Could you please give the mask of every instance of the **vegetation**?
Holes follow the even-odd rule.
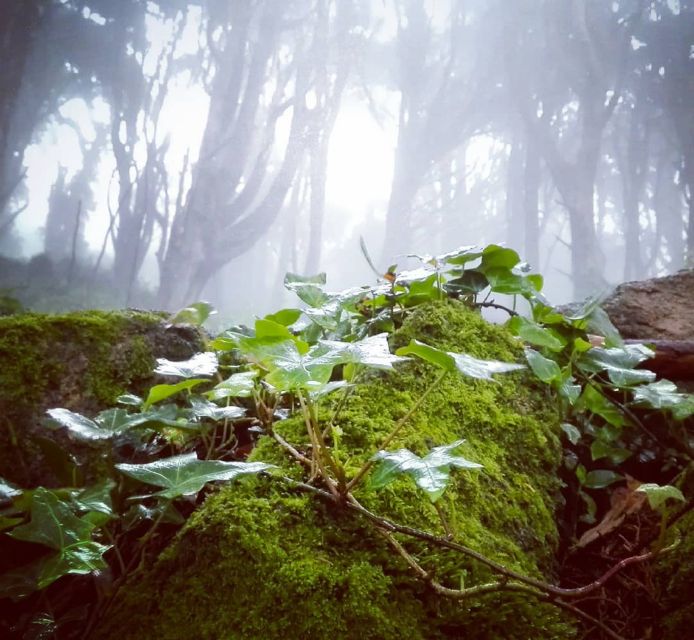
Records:
[[[206,351],[184,361],[159,360],[156,371],[165,379],[141,395],[121,394],[117,405],[90,418],[59,407],[48,412],[54,424],[79,441],[119,449],[126,438],[132,445],[130,459],[117,463],[94,486],[24,489],[3,482],[2,538],[20,546],[23,560],[0,577],[0,593],[19,602],[15,630],[27,634],[40,630],[62,637],[139,637],[144,628],[157,637],[286,637],[287,624],[304,637],[453,637],[474,632],[477,637],[570,637],[573,620],[608,638],[621,638],[619,628],[584,604],[619,572],[657,557],[677,557],[675,530],[690,507],[691,452],[688,431],[694,411],[694,398],[637,366],[650,357],[647,345],[625,345],[603,311],[592,302],[568,317],[554,310],[541,295],[542,277],[528,272],[515,251],[492,244],[483,249],[466,247],[441,256],[420,256],[421,268],[404,273],[392,266],[378,285],[332,294],[324,291],[325,275],[305,279],[288,273],[284,283],[307,305],[302,309],[284,309],[256,321],[253,328],[235,327],[210,340]],[[640,551],[618,561],[589,583],[574,587],[555,584],[553,553],[559,539],[554,517],[561,464],[569,534],[580,548],[603,521],[577,537],[578,519],[593,524],[607,487],[626,478],[635,459],[658,460],[658,478],[630,490],[650,502],[659,523]],[[474,312],[489,306],[509,311],[506,330],[487,324]],[[204,322],[210,307],[198,303],[181,312],[180,320]],[[85,628],[74,598],[79,589],[92,594]],[[536,382],[519,388],[523,356]],[[152,567],[152,560],[193,512],[177,539]],[[216,584],[235,600],[214,607]],[[215,481],[231,484],[217,493],[207,486]],[[492,299],[491,294],[512,296],[508,306]],[[65,580],[78,586],[66,596]],[[521,303],[530,310],[527,317],[518,314]],[[193,509],[212,491],[203,509]]]

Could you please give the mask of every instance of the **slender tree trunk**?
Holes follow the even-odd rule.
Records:
[[[534,269],[540,269],[540,253],[539,249],[540,243],[539,202],[540,176],[540,157],[536,142],[529,136],[526,143],[525,156],[523,203],[524,221],[524,257]]]

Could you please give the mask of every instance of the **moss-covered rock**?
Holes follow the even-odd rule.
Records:
[[[553,608],[526,596],[495,594],[460,604],[440,597],[418,579],[378,532],[360,517],[271,479],[259,479],[225,488],[213,495],[192,517],[175,542],[144,575],[136,575],[121,591],[94,637],[121,640],[152,637],[163,639],[283,639],[287,638],[385,640],[456,638],[494,639],[571,638],[571,625]],[[459,541],[512,568],[537,577],[550,575],[557,536],[554,515],[560,453],[557,410],[526,372],[500,376],[495,383],[472,380],[449,374],[430,395],[391,448],[407,447],[422,455],[431,447],[466,438],[460,453],[485,465],[481,471],[459,471],[440,503]],[[411,361],[389,375],[373,374],[350,396],[339,415],[342,458],[352,471],[369,458],[397,419],[403,416],[437,375],[429,365]],[[454,302],[441,302],[416,309],[393,340],[402,345],[414,336],[440,347],[467,352],[478,357],[512,361],[520,359],[521,350],[510,335]],[[409,480],[402,479],[377,492],[364,485],[354,494],[368,509],[404,524],[441,534],[444,530],[435,509]],[[489,570],[457,554],[403,537],[400,542],[442,583],[453,588],[490,580]],[[262,438],[251,459],[274,462],[296,478],[305,473],[271,438]],[[303,448],[307,444],[300,419],[291,418],[276,427],[285,438]],[[325,405],[320,412],[325,419],[332,415],[332,406]]]
[[[70,443],[64,434],[46,429],[43,424],[46,409],[60,406],[89,416],[113,404],[126,389],[140,393],[153,382],[152,372],[156,358],[185,359],[202,348],[202,338],[195,329],[183,326],[168,327],[161,315],[141,312],[112,312],[90,311],[61,315],[23,314],[0,318],[0,470],[0,476],[24,487],[55,486],[66,483],[59,470],[61,452],[79,449],[78,445]],[[60,447],[52,445],[57,437]]]

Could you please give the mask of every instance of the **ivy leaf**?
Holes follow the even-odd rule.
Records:
[[[0,504],[11,502],[15,498],[22,494],[22,490],[17,487],[16,486],[0,477]]]
[[[415,339],[411,339],[409,344],[396,350],[396,355],[401,356],[413,355],[419,358],[437,366],[447,371],[454,371],[456,368],[455,360],[446,352],[426,344]]]
[[[525,351],[526,358],[531,369],[536,376],[542,381],[546,383],[560,383],[562,380],[562,373],[558,364],[553,360],[545,357],[535,350],[527,347]]]
[[[482,291],[490,285],[489,281],[486,275],[475,269],[470,269],[463,272],[459,277],[453,278],[447,281],[444,287],[448,292],[466,294],[476,294]]]
[[[109,516],[113,515],[111,492],[116,485],[114,481],[110,478],[84,489],[75,496],[74,502],[80,510],[90,512],[98,512]]]
[[[683,420],[694,414],[694,395],[690,394],[680,393],[675,384],[668,380],[660,380],[656,382],[638,387],[634,389],[634,400],[637,404],[641,404],[656,409],[667,409],[671,411],[676,420]]]
[[[123,394],[116,399],[117,403],[129,406],[136,406],[138,407],[142,405],[143,400],[139,396],[132,394]]]
[[[683,502],[687,501],[679,489],[670,485],[661,486],[654,483],[646,483],[639,486],[636,491],[646,493],[648,501],[651,507],[656,510],[663,506],[668,499],[674,499]]]
[[[285,341],[275,345],[273,352],[267,354],[264,363],[270,370],[265,380],[280,391],[287,391],[295,389],[302,389],[315,390],[325,384],[330,380],[334,366],[345,361],[342,347],[335,349],[323,344],[316,345],[310,349],[308,353],[302,354],[293,341]]]
[[[244,416],[246,412],[244,408],[234,405],[221,407],[201,397],[191,397],[190,403],[193,414],[198,418],[207,418],[214,421],[231,420]]]
[[[8,534],[15,539],[39,544],[51,548],[57,552],[41,559],[33,566],[36,573],[36,588],[41,589],[47,586],[65,574],[86,574],[98,569],[102,569],[108,567],[101,556],[109,547],[102,545],[91,540],[91,536],[94,526],[91,522],[74,514],[69,504],[62,500],[54,493],[40,486],[33,494],[31,505],[31,518],[28,523],[17,527]]]
[[[511,249],[494,244],[491,244],[483,249],[482,254],[481,270],[485,271],[496,268],[501,268],[509,270],[516,266],[520,262],[520,258],[517,252]]]
[[[183,361],[171,361],[164,358],[157,359],[157,366],[153,372],[163,375],[187,378],[191,378],[203,376],[213,376],[217,371],[219,365],[216,353],[212,352],[197,353],[190,359]]]
[[[125,474],[141,482],[163,488],[163,490],[155,494],[164,498],[173,499],[178,497],[197,494],[206,483],[214,481],[232,481],[244,475],[254,475],[269,469],[275,466],[259,462],[229,462],[218,460],[199,460],[194,452],[142,464],[116,464],[116,468]]]
[[[621,447],[615,447],[599,439],[595,439],[591,445],[591,457],[593,461],[603,458],[608,458],[613,464],[617,465],[622,463],[632,455],[630,451]]]
[[[583,482],[583,486],[590,489],[602,489],[622,479],[624,477],[611,470],[600,469],[598,470],[594,470],[587,473]]]
[[[516,363],[509,363],[491,360],[484,360],[475,358],[466,354],[447,352],[452,357],[459,372],[473,378],[493,381],[492,374],[505,373],[525,369],[525,365]]]
[[[144,411],[148,410],[151,406],[184,390],[189,390],[202,383],[210,381],[205,378],[186,379],[176,384],[166,384],[156,385],[150,388],[148,395],[143,406]]]
[[[245,371],[233,374],[225,380],[219,383],[211,390],[205,394],[210,400],[220,400],[232,397],[248,397],[252,395],[254,388],[257,375],[256,371]]]
[[[591,385],[587,385],[584,389],[577,404],[577,408],[581,410],[585,409],[600,416],[610,424],[621,428],[626,422],[624,417],[620,410],[608,399],[604,396],[595,388]]]
[[[210,316],[217,313],[213,306],[206,302],[201,302],[194,303],[183,309],[177,312],[175,316],[171,320],[171,324],[181,323],[192,324],[200,327]]]
[[[425,457],[421,458],[407,449],[403,449],[393,452],[379,451],[371,458],[378,463],[369,483],[372,488],[377,489],[384,487],[391,482],[398,476],[404,474],[413,478],[416,483],[428,496],[432,503],[437,501],[443,494],[449,482],[451,467],[471,469],[481,468],[483,466],[451,453],[463,444],[466,440],[459,440],[451,444],[434,448]]]
[[[578,362],[579,367],[585,372],[592,373],[607,371],[610,380],[617,386],[628,386],[655,381],[655,373],[644,369],[634,370],[633,367],[650,358],[654,355],[652,350],[641,344],[634,344],[610,348],[592,348],[584,353]]]
[[[63,408],[50,409],[46,412],[50,417],[54,421],[59,425],[68,429],[71,435],[79,440],[86,441],[92,441],[105,440],[112,437],[113,432],[103,428],[94,421],[79,414]]]
[[[334,353],[339,354],[343,363],[353,363],[384,370],[392,370],[394,364],[408,360],[407,358],[391,354],[386,333],[381,333],[376,335],[367,337],[359,341],[350,343],[326,340],[321,340],[319,344],[327,348]]]
[[[515,316],[508,321],[509,328],[524,341],[539,347],[545,347],[553,351],[557,352],[562,350],[566,344],[566,340],[553,330],[542,326],[521,316]]]
[[[265,316],[265,319],[288,327],[296,323],[303,312],[299,309],[291,308],[287,308]]]
[[[568,423],[561,423],[561,429],[563,430],[571,444],[576,445],[581,438],[581,433],[579,429],[575,425]]]
[[[326,273],[321,273],[315,276],[304,277],[290,273],[286,273],[284,280],[284,287],[295,293],[300,299],[311,307],[320,307],[330,300],[330,296],[323,291],[321,287],[326,284]]]

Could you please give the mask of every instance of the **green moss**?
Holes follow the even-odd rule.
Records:
[[[25,314],[0,318],[0,414],[0,476],[25,486],[60,484],[59,479],[47,469],[46,456],[59,455],[59,451],[41,438],[53,435],[42,426],[46,408],[64,407],[90,416],[104,408],[113,405],[117,396],[126,390],[141,391],[152,379],[151,374],[156,355],[168,355],[159,348],[157,334],[163,332],[162,316],[150,313],[89,311],[61,315]],[[190,349],[183,357],[191,355]]]
[[[656,563],[653,580],[658,593],[657,600],[661,609],[660,627],[663,640],[678,640],[691,636],[691,629],[694,618],[694,601],[692,597],[692,584],[694,584],[694,511],[690,511],[677,522],[667,537],[666,546],[678,541],[677,546],[670,552],[664,555]],[[687,478],[685,495],[690,495],[694,484],[694,473],[690,473]]]
[[[151,637],[175,640],[189,637],[231,640],[297,638],[325,639],[572,638],[571,628],[555,609],[529,598],[496,594],[462,604],[439,597],[416,578],[404,562],[364,520],[268,479],[224,488],[195,513],[173,546],[160,558],[152,570],[125,586],[96,637],[121,639]],[[554,522],[555,472],[560,459],[556,410],[526,373],[499,377],[498,384],[473,381],[451,374],[442,382],[403,431],[393,448],[405,446],[423,454],[431,447],[466,437],[462,454],[485,465],[480,472],[459,472],[441,502],[459,541],[508,566],[536,576],[549,574],[557,535]],[[379,442],[437,375],[428,365],[413,362],[388,375],[373,375],[351,395],[337,421],[343,430],[342,448],[353,456],[347,467],[354,469],[374,453]],[[502,328],[491,326],[457,303],[439,303],[416,309],[394,340],[402,344],[414,336],[438,346],[468,352],[480,357],[514,360],[521,356],[517,344]],[[362,486],[355,495],[367,508],[404,524],[443,534],[437,512],[406,478],[378,492]],[[490,572],[458,555],[417,541],[402,539],[408,550],[445,585],[452,587],[489,580]],[[298,477],[304,472],[266,437],[252,454],[252,459],[272,461]],[[280,424],[277,429],[292,443],[306,444],[300,419],[292,418]],[[320,413],[329,418],[333,408],[324,405]]]

